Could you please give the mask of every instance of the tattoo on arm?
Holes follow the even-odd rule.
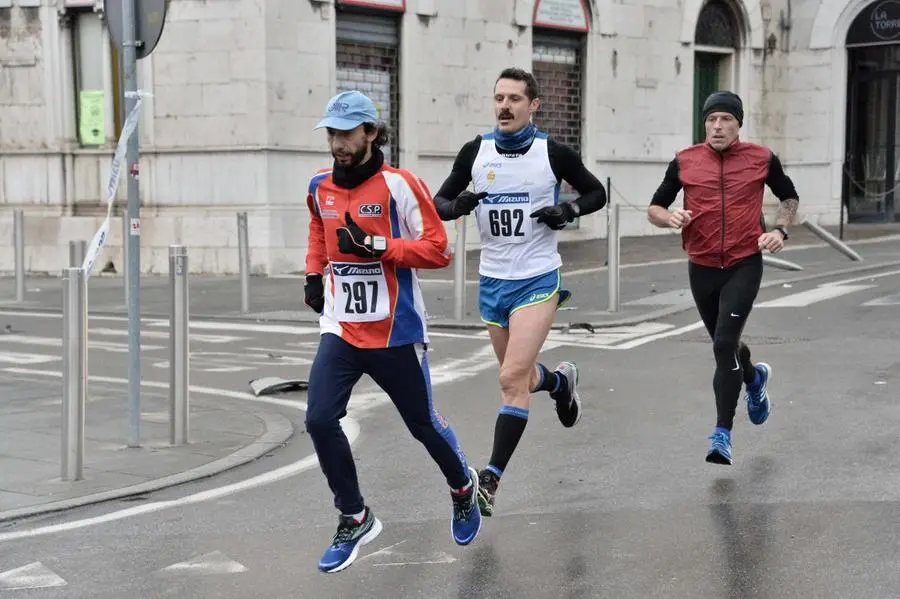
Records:
[[[798,199],[788,199],[780,202],[780,205],[776,214],[776,224],[788,227],[793,224],[798,209],[799,201]]]

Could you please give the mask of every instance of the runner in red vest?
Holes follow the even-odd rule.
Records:
[[[695,303],[712,340],[716,366],[713,382],[717,411],[717,420],[705,461],[729,465],[733,464],[731,434],[742,383],[745,387],[749,420],[757,425],[764,423],[769,416],[770,404],[767,386],[773,369],[764,362],[752,363],[748,346],[739,340],[759,290],[763,270],[762,251],[779,252],[783,247],[798,207],[798,198],[793,182],[784,172],[780,160],[770,148],[739,140],[739,131],[744,118],[742,101],[736,94],[724,91],[711,94],[702,106],[707,140],[680,151],[671,162],[648,210],[648,220],[658,227],[680,229],[684,248],[689,258],[689,279]],[[765,232],[762,204],[766,184],[781,201],[773,231]],[[682,188],[684,192],[683,208],[668,211]]]

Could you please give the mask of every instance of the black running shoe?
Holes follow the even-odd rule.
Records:
[[[499,484],[499,478],[491,470],[483,469],[479,475],[478,503],[481,514],[486,517],[492,516],[495,495]]]

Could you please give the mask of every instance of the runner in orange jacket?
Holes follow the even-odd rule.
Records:
[[[340,514],[337,531],[319,562],[320,571],[335,572],[350,566],[361,547],[375,538],[383,527],[361,496],[353,455],[339,421],[345,414],[352,390],[364,373],[370,376],[390,397],[414,438],[420,441],[441,470],[451,490],[453,510],[450,529],[457,545],[471,544],[481,528],[481,515],[477,506],[478,474],[469,464],[448,422],[434,409],[426,351],[428,341],[424,304],[415,268],[442,268],[451,262],[447,236],[425,184],[410,172],[385,165],[382,148],[388,137],[371,100],[358,91],[340,93],[329,102],[326,115],[316,128],[326,128],[335,166],[317,174],[311,179],[307,199],[310,217],[304,302],[320,315],[321,340],[309,377],[306,425]]]

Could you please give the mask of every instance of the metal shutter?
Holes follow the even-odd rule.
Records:
[[[396,47],[400,45],[398,19],[395,17],[347,12],[337,12],[336,34],[337,40],[343,41]]]

